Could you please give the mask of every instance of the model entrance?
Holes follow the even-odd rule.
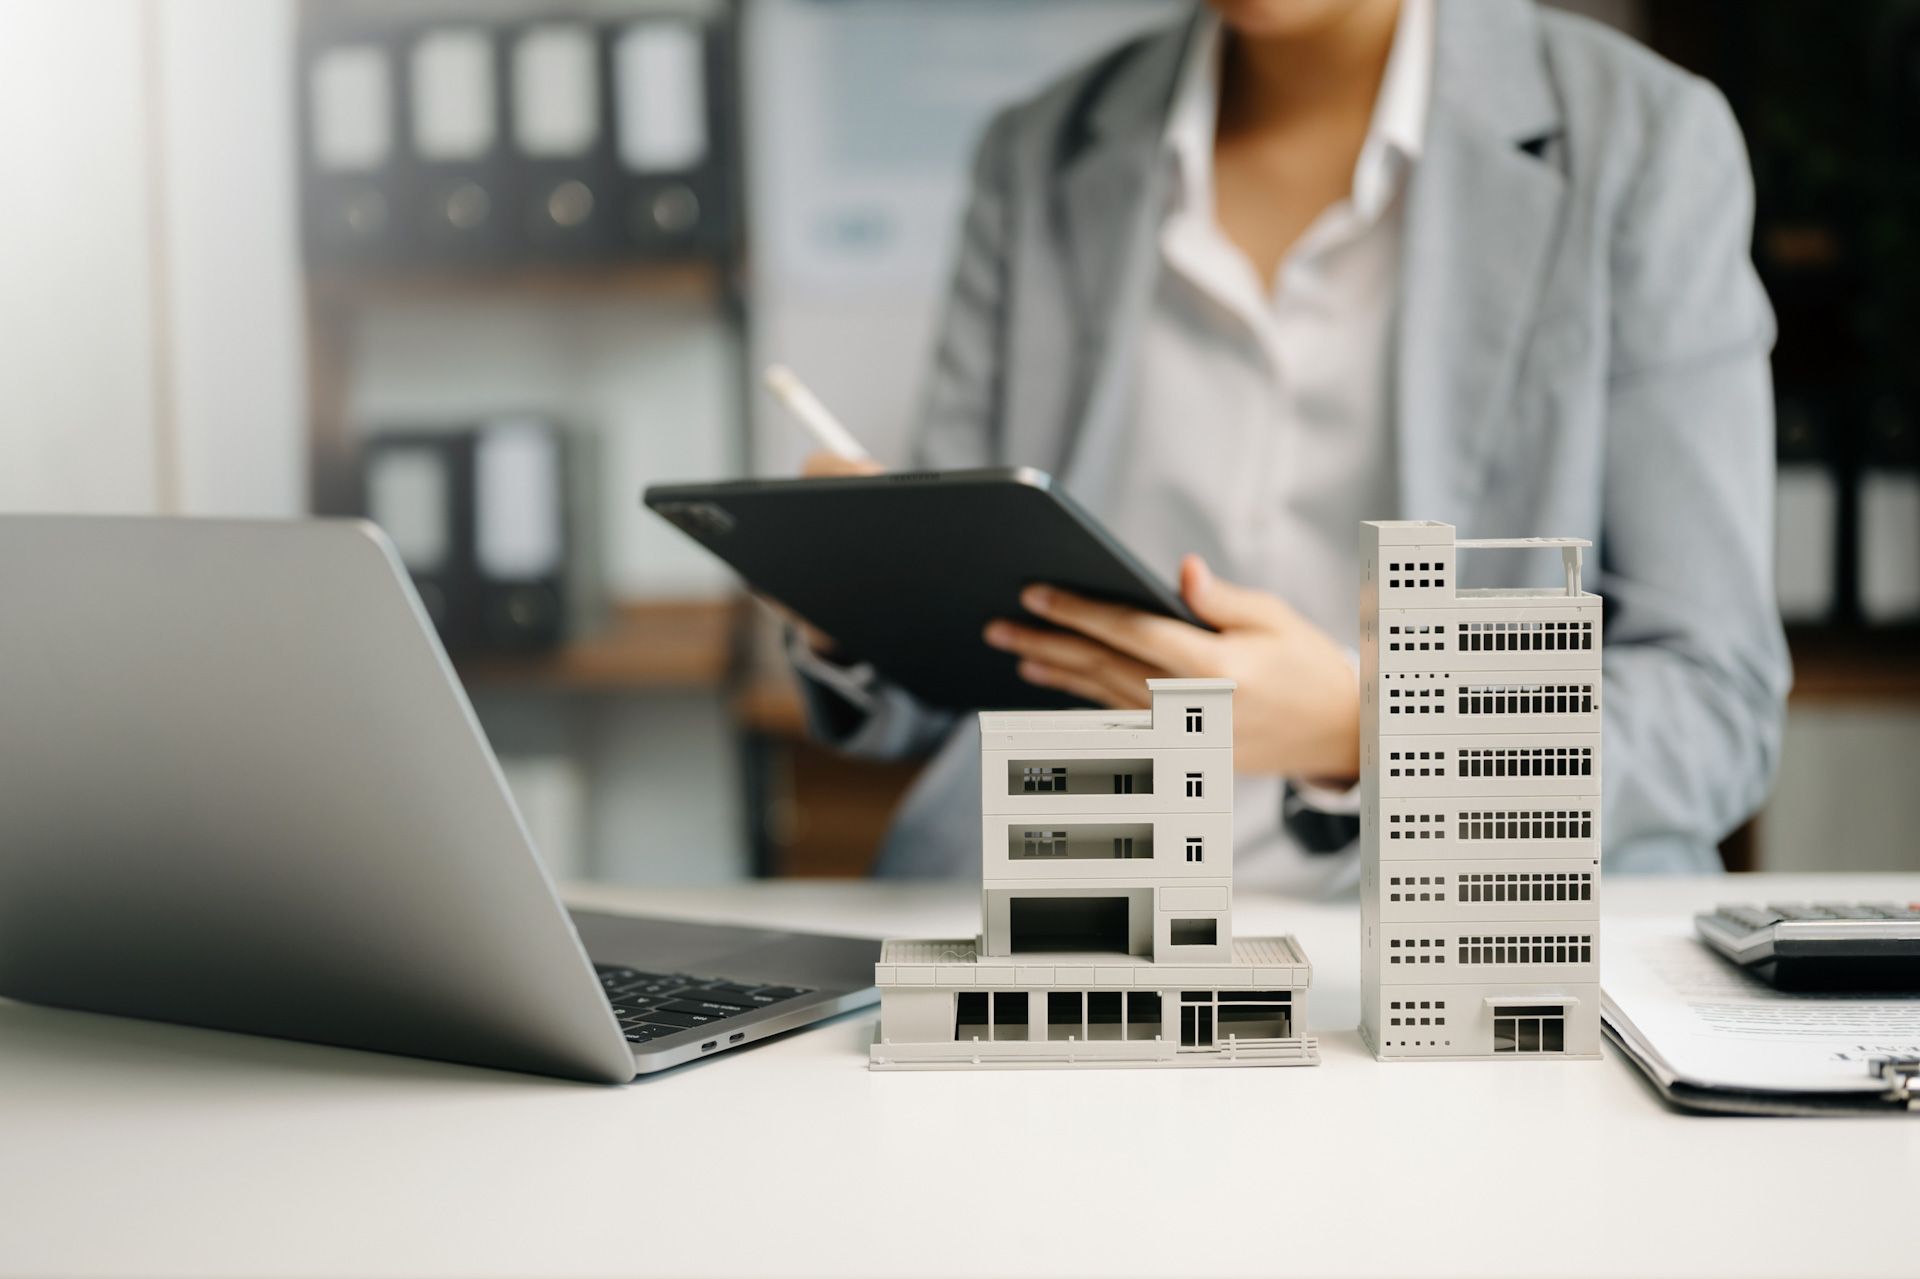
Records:
[[[1181,1047],[1186,1048],[1205,1048],[1230,1040],[1244,1043],[1293,1038],[1292,991],[1183,991],[1181,995]]]
[[[1181,1047],[1186,1048],[1211,1048],[1214,1042],[1214,996],[1212,991],[1183,991],[1181,997]]]

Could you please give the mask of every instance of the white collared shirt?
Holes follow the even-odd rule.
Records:
[[[1207,16],[1181,73],[1166,134],[1177,172],[1173,204],[1159,239],[1163,266],[1140,339],[1130,413],[1116,414],[1116,437],[1079,452],[1105,456],[1066,482],[1144,562],[1173,581],[1182,554],[1198,551],[1222,577],[1275,593],[1351,649],[1357,642],[1358,527],[1362,520],[1396,516],[1395,451],[1391,440],[1393,343],[1405,181],[1423,146],[1433,61],[1433,0],[1403,0],[1393,46],[1348,196],[1324,210],[1288,252],[1270,289],[1213,216],[1213,151],[1223,35],[1217,19]],[[1241,776],[1236,783],[1236,877],[1241,882],[1311,893],[1335,892],[1358,878],[1355,856],[1312,856],[1299,849],[1281,821],[1283,782],[1273,777]],[[1308,794],[1315,804],[1338,809],[1341,797]]]

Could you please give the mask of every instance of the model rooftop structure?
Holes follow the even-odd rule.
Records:
[[[1599,597],[1580,588],[1582,539],[1455,540],[1453,526],[1429,522],[1373,522],[1362,525],[1362,1035],[1379,1058],[1597,1057],[1599,1050],[1598,924],[1600,853],[1602,607]],[[1458,550],[1559,549],[1565,585],[1548,588],[1462,590],[1455,585]]]
[[[1232,680],[1168,679],[1148,681],[1153,706],[1147,710],[982,713],[982,933],[971,940],[888,941],[876,966],[882,1025],[869,1059],[875,1069],[1102,1066],[1296,1065],[1318,1063],[1317,1043],[1302,1034],[1312,967],[1293,938],[1236,938],[1232,921]]]

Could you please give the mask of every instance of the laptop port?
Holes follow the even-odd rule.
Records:
[[[746,1037],[745,1032],[736,1032],[730,1035],[728,1042],[731,1044],[742,1042]]]
[[[713,1041],[708,1041],[701,1045],[701,1051],[709,1051],[715,1049],[718,1044],[718,1040]]]

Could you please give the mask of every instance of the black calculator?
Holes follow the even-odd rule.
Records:
[[[1732,962],[1778,989],[1800,991],[1892,991],[1920,993],[1920,903],[1824,903],[1724,904],[1695,916],[1696,928],[1704,941]]]

